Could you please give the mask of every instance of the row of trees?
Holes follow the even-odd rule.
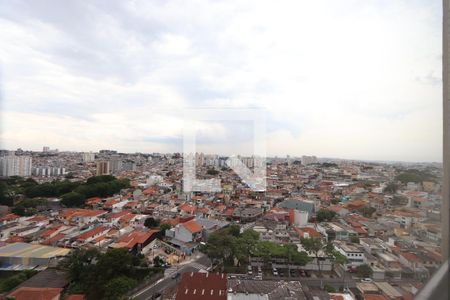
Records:
[[[413,182],[418,183],[425,181],[436,181],[437,177],[428,170],[409,169],[402,172],[398,175],[396,176],[396,180],[401,182],[405,184],[409,182]]]
[[[106,197],[111,196],[117,193],[122,189],[130,187],[128,179],[116,179],[115,177],[108,175],[102,176],[95,176],[90,178],[84,183],[80,184],[70,191],[66,193],[61,196],[61,201],[65,206],[70,207],[79,207],[84,205],[86,199],[92,197],[98,196],[99,197]]]
[[[162,271],[161,269],[148,267],[143,256],[135,256],[131,254],[125,248],[115,249],[111,249],[104,253],[100,252],[95,248],[84,250],[74,250],[70,255],[60,266],[68,271],[70,280],[69,291],[72,293],[85,293],[88,299],[103,299],[107,300],[118,299],[125,299],[124,294],[136,286],[141,281],[157,273]]]
[[[75,192],[79,194],[83,194],[87,198],[95,196],[105,197],[110,196],[124,188],[129,186],[129,181],[126,179],[117,179],[113,176],[109,175],[105,175],[101,176],[96,176],[88,178],[86,182],[72,182],[67,180],[61,181],[55,181],[48,183],[34,184],[24,189],[23,194],[29,198],[42,197],[57,197],[71,192]]]
[[[25,270],[17,273],[9,277],[0,279],[0,293],[4,293],[9,291],[11,290],[23,282],[35,275],[35,274],[39,272],[35,270]]]
[[[39,184],[31,178],[26,179],[15,176],[0,181],[0,205],[14,206],[15,198],[26,196],[12,210],[19,215],[31,215],[36,212],[35,208],[40,205],[45,205],[39,198],[50,197],[61,197],[63,205],[70,207],[76,207],[83,206],[86,199],[94,196],[105,197],[111,196],[117,193],[122,189],[130,187],[128,179],[118,179],[110,175],[96,176],[88,178],[86,182],[73,182],[66,180],[62,181],[56,180],[52,182]]]
[[[264,262],[269,263],[274,258],[282,258],[289,264],[305,265],[315,258],[317,262],[319,272],[321,272],[320,259],[323,252],[328,257],[332,258],[334,263],[343,264],[347,263],[346,257],[336,251],[331,243],[324,243],[321,239],[307,238],[302,238],[301,242],[305,251],[298,251],[296,244],[279,244],[268,241],[260,241],[258,233],[250,229],[240,233],[240,227],[237,225],[232,225],[227,228],[218,231],[214,233],[209,237],[206,245],[202,249],[211,259],[222,261],[225,267],[234,265],[249,264],[249,257],[258,257],[263,258]]]
[[[48,203],[49,202],[45,199],[38,198],[36,199],[29,199],[27,198],[20,201],[13,207],[11,211],[16,214],[20,216],[30,216],[35,214],[38,212],[38,208],[43,208],[47,207]]]

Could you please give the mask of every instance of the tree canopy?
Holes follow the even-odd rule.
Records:
[[[365,264],[361,265],[356,267],[356,274],[361,278],[367,278],[372,276],[373,272],[369,265]]]
[[[417,183],[425,181],[434,181],[436,180],[436,176],[431,173],[427,170],[408,169],[408,170],[402,172],[396,176],[396,180],[400,181],[403,183],[413,182]]]
[[[335,217],[337,215],[336,212],[329,210],[325,209],[321,209],[317,212],[316,217],[317,222],[332,221]]]
[[[273,257],[284,258],[295,264],[304,265],[310,260],[306,252],[298,252],[296,245],[292,244],[281,245],[270,241],[260,241],[258,233],[253,230],[249,229],[241,233],[239,225],[233,225],[225,229],[220,230],[210,235],[206,245],[203,250],[210,258],[222,260],[225,265],[234,265],[236,260],[238,265],[247,264],[250,257],[260,257],[267,261]]]
[[[84,205],[86,197],[82,194],[75,192],[71,192],[64,194],[61,198],[61,203],[68,207],[79,207]]]
[[[78,292],[85,293],[88,299],[123,299],[123,294],[136,286],[138,282],[156,273],[161,271],[161,269],[147,267],[145,260],[141,257],[136,257],[129,253],[127,249],[122,248],[118,249],[110,249],[105,253],[101,253],[95,248],[91,248],[86,250],[79,249],[72,252],[66,261],[62,263],[61,267],[68,269],[71,282],[69,289],[70,292]]]
[[[144,225],[145,226],[148,228],[155,228],[159,226],[160,225],[160,221],[152,217],[150,217],[145,220]]]

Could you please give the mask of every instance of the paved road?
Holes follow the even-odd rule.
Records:
[[[161,293],[166,289],[169,289],[173,287],[178,283],[182,276],[179,276],[175,279],[172,278],[172,274],[167,274],[165,277],[135,293],[131,298],[139,300],[144,300],[151,299],[154,294]],[[206,269],[208,266],[207,262],[207,258],[202,254],[198,255],[199,256],[192,261],[181,266],[176,272],[181,274],[188,272],[197,272],[201,269]]]

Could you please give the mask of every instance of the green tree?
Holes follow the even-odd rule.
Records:
[[[160,227],[159,225],[160,231],[165,232],[167,230],[171,229],[171,225],[166,223],[165,224],[161,224]]]
[[[369,265],[365,264],[359,266],[357,266],[356,271],[357,276],[361,278],[368,278],[372,276],[373,272]]]
[[[150,217],[145,220],[144,225],[145,226],[148,228],[156,228],[160,225],[160,221],[152,217]]]
[[[235,237],[238,237],[240,234],[240,226],[235,224],[231,225],[227,228],[228,233]]]
[[[162,267],[164,263],[164,262],[163,258],[162,260],[160,256],[156,256],[153,260],[153,263],[155,267]]]
[[[66,194],[64,194],[61,198],[61,203],[68,207],[79,207],[84,206],[85,200],[86,199],[84,195],[76,192],[70,192]]]
[[[409,182],[413,182],[417,183],[425,181],[436,181],[436,176],[432,174],[427,170],[408,169],[408,170],[402,172],[398,175],[396,176],[396,180],[400,181],[404,184],[408,183]]]
[[[111,280],[106,284],[104,289],[105,291],[103,299],[106,300],[115,300],[126,299],[128,298],[123,295],[128,291],[132,289],[137,285],[137,281],[134,279],[124,276],[119,276],[121,277],[114,278]]]
[[[396,193],[398,189],[398,185],[394,182],[389,182],[391,183],[388,183],[386,187],[383,190],[384,193],[394,194]]]
[[[324,290],[329,293],[335,293],[336,291],[336,289],[332,286],[328,284],[325,284],[324,286]]]
[[[216,170],[212,168],[207,170],[207,174],[210,175],[214,176],[218,174],[219,172]]]
[[[329,252],[329,245],[324,244],[321,239],[315,238],[301,238],[301,243],[306,252],[310,253],[308,254],[313,254],[316,260],[318,268],[319,274],[321,274],[321,268],[319,258],[321,253]]]
[[[13,205],[13,198],[8,186],[5,182],[0,181],[0,205],[4,205],[11,206]]]
[[[102,175],[98,176],[93,176],[87,179],[86,183],[89,184],[94,184],[99,183],[110,182],[116,180],[116,179],[114,176],[110,175]]]
[[[360,240],[358,236],[351,236],[350,239],[351,242],[354,243],[359,244]]]
[[[316,217],[317,222],[332,221],[335,217],[337,215],[336,212],[329,210],[325,209],[321,209],[317,212]]]
[[[88,299],[121,299],[122,295],[137,284],[137,282],[158,271],[156,268],[148,268],[142,256],[134,256],[126,248],[116,249],[110,249],[105,253],[101,253],[94,248],[86,250],[75,250],[69,256],[60,266],[60,267],[68,270],[70,282],[69,291],[86,293]],[[118,282],[114,281],[121,278]]]
[[[32,270],[25,270],[6,278],[0,280],[0,292],[7,292],[13,289],[20,284],[33,276],[38,273],[38,271]]]

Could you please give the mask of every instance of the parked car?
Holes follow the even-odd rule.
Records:
[[[361,279],[361,282],[369,283],[373,281],[371,278],[365,278]]]

